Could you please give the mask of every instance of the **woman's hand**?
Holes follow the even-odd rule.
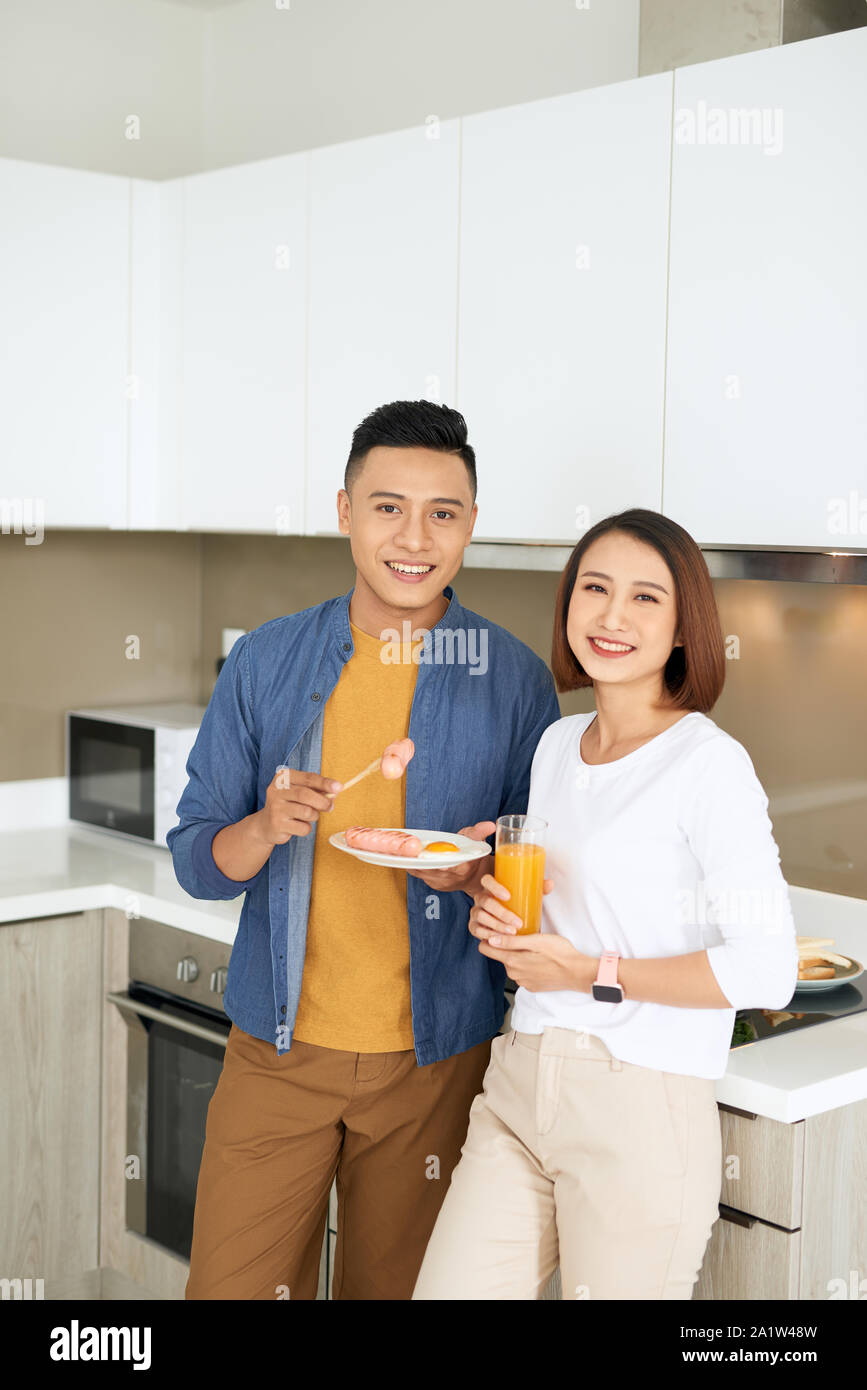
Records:
[[[520,918],[510,911],[505,901],[510,897],[509,891],[492,876],[487,873],[481,880],[481,891],[476,895],[467,928],[479,941],[479,952],[503,963],[510,978],[517,984],[533,992],[568,989],[590,994],[592,982],[596,977],[598,961],[577,951],[565,938],[550,933],[516,934]],[[546,879],[543,885],[543,894],[550,892],[554,886],[552,880]]]
[[[596,979],[598,961],[577,951],[565,938],[549,933],[535,933],[515,937],[506,948],[496,948],[485,942],[479,944],[479,952],[504,964],[508,976],[518,985],[532,992],[552,990],[572,990],[590,995],[592,982]]]
[[[505,932],[514,935],[521,924],[521,918],[511,911],[505,901],[511,897],[509,890],[492,875],[485,873],[481,879],[479,888],[474,897],[474,904],[469,917],[468,926],[469,932],[483,942],[488,941],[492,935]],[[543,883],[543,896],[553,889],[553,880],[545,879]]]

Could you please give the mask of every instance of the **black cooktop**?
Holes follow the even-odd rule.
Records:
[[[811,992],[796,991],[784,1010],[774,1011],[763,1009],[739,1010],[736,1015],[731,1045],[732,1049],[746,1044],[833,1019],[867,1010],[867,972],[856,980],[827,991]]]

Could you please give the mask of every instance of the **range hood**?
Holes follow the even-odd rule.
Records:
[[[759,548],[753,549],[701,546],[712,579],[773,580],[791,582],[867,584],[867,552],[796,551],[786,548]],[[550,543],[534,543],[473,541],[464,553],[464,566],[491,569],[562,571],[571,553],[572,546]]]

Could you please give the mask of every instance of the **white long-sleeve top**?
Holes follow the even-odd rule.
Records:
[[[602,1003],[579,991],[517,991],[511,1023],[515,1030],[538,1034],[550,1025],[586,1031],[601,1038],[615,1057],[648,1068],[716,1079],[726,1070],[736,1009],[750,1008],[782,1009],[789,1003],[797,981],[797,952],[794,922],[764,793],[746,749],[705,715],[694,710],[631,753],[607,764],[589,765],[581,759],[580,738],[596,714],[569,715],[545,729],[532,763],[528,813],[547,820],[545,874],[555,885],[543,901],[542,930],[565,937],[581,952],[597,957],[609,950],[629,959],[677,956],[706,949],[711,968],[731,1007],[713,1010],[625,999],[622,1003]]]

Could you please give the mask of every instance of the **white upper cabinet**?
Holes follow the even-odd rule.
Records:
[[[0,494],[11,511],[10,525],[14,530],[16,508],[51,527],[126,527],[127,498],[128,283],[130,182],[127,178],[0,158],[0,300],[3,322],[0,350]]]
[[[843,550],[867,546],[867,57],[867,30],[861,29],[677,70],[675,96],[664,510],[703,544],[800,546]]]
[[[591,523],[631,505],[660,509],[672,75],[667,73],[469,117],[463,123],[458,378],[458,402],[477,453],[479,514],[474,535],[478,538],[575,542]]]
[[[180,525],[182,529],[277,533],[301,532],[303,525],[304,445],[304,377],[307,169],[309,156],[304,152],[183,178],[183,251],[182,266],[180,448]]]
[[[308,406],[307,532],[337,534],[337,499],[355,426],[376,407],[392,400],[427,398],[454,405],[455,389],[458,197],[458,122],[430,120],[418,128],[314,150],[311,156],[311,202]]]
[[[131,358],[129,404],[129,527],[134,530],[179,529],[179,500],[180,314],[182,301],[181,270],[183,194],[183,180],[147,181],[136,179],[132,181],[131,229]]]

